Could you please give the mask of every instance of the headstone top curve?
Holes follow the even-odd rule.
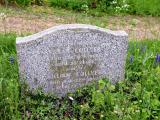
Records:
[[[96,30],[101,32],[105,32],[112,35],[117,36],[128,36],[128,34],[124,31],[114,31],[107,29],[98,27],[98,26],[91,25],[85,24],[63,24],[61,25],[55,26],[40,32],[36,33],[35,34],[24,37],[19,37],[16,39],[16,43],[17,45],[22,43],[26,43],[37,39],[42,37],[48,34],[53,34],[51,33],[57,32],[63,30],[68,30],[81,29]]]

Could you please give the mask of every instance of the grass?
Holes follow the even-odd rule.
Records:
[[[9,60],[11,56],[15,58],[16,58],[15,43],[15,35],[0,35],[0,113],[1,119],[6,119],[9,117],[7,116],[3,116],[6,114],[14,116],[11,118],[17,117],[18,112],[17,110],[19,101],[18,78],[18,68],[15,62],[12,64],[10,64]]]
[[[131,6],[129,13],[141,15],[146,15],[159,16],[160,14],[160,7],[159,0],[146,0],[148,1],[144,0],[140,0],[142,1],[136,0],[129,0],[129,2]]]
[[[6,35],[0,34],[0,119],[6,120],[13,119],[33,119],[44,120],[52,119],[56,120],[81,119],[109,119],[118,120],[116,119],[125,120],[139,120],[160,119],[160,57],[156,60],[157,54],[160,54],[160,41],[157,40],[153,41],[148,40],[144,41],[130,41],[129,44],[127,61],[126,65],[126,69],[125,80],[120,82],[115,85],[111,85],[107,80],[101,80],[97,83],[78,89],[74,94],[69,94],[63,98],[59,98],[51,96],[45,94],[41,91],[36,95],[32,95],[25,91],[21,91],[24,86],[19,84],[18,73],[18,68],[16,60],[16,56],[15,41],[16,35],[12,34],[8,34]]]
[[[68,0],[70,1],[62,0],[48,0],[50,1],[50,5],[54,7],[58,7],[62,8],[71,9],[77,11],[87,12],[91,14],[97,13],[97,12],[101,13],[104,12],[110,14],[129,14],[127,13],[131,14],[146,15],[159,16],[160,14],[160,9],[159,0],[139,0],[98,0],[100,1],[88,0],[85,1],[81,0]]]

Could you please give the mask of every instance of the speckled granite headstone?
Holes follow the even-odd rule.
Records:
[[[25,81],[29,86],[30,90],[36,90],[37,88],[41,88],[47,93],[55,93],[59,95],[59,96],[64,95],[68,92],[73,92],[77,88],[86,84],[93,80],[98,80],[104,77],[108,77],[113,84],[118,81],[124,79],[124,67],[128,41],[127,43],[128,35],[123,31],[116,31],[116,32],[100,28],[95,26],[79,24],[68,24],[54,27],[33,35],[27,37],[21,38],[17,38],[16,44],[19,66],[20,75],[20,79]]]

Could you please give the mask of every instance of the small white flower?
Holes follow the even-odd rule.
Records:
[[[4,13],[0,13],[0,17],[4,16],[5,14]]]
[[[5,19],[7,16],[6,17],[5,13],[0,13],[0,19]]]
[[[114,1],[110,4],[117,4],[117,1]]]
[[[126,7],[126,8],[130,6],[127,4],[125,4],[124,7]]]
[[[141,111],[139,110],[134,111],[138,113]]]
[[[101,114],[100,117],[103,118],[105,116]]]
[[[119,112],[115,110],[114,109],[114,113],[118,114],[117,113]]]
[[[73,101],[74,100],[73,97],[69,96],[69,99]]]

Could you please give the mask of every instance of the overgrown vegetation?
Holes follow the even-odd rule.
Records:
[[[110,14],[128,13],[131,14],[145,15],[160,16],[160,7],[159,0],[2,0],[1,3],[1,4],[10,5],[25,6],[34,5],[32,4],[39,5],[48,5],[54,7],[59,7],[78,11],[82,11],[87,13],[92,14],[99,12],[102,12]]]
[[[130,14],[147,15],[159,16],[160,14],[160,7],[159,0],[66,0],[50,0],[50,5],[52,6],[56,6],[64,8],[73,9],[73,10],[89,12],[94,13],[91,11],[95,10],[94,11],[102,12],[106,12],[110,14],[128,13]]]
[[[147,15],[160,16],[160,3],[159,5],[160,1],[158,0],[129,0],[128,4],[130,5],[130,8],[128,12],[134,14],[143,15]]]
[[[46,4],[46,0],[1,0],[0,3],[7,6],[10,5],[24,6],[22,7],[32,5],[34,4],[39,5],[44,5],[45,2]]]
[[[129,44],[127,61],[126,66],[126,71],[125,80],[120,82],[115,85],[110,84],[106,79],[102,79],[97,83],[78,89],[74,94],[69,94],[63,98],[59,98],[47,95],[40,91],[38,95],[32,95],[26,92],[21,93],[20,88],[18,77],[18,68],[16,60],[15,40],[16,36],[11,34],[4,35],[0,34],[0,119],[6,120],[13,119],[37,119],[41,120],[46,119],[60,120],[65,119],[65,120],[72,119],[96,119],[129,120],[137,120],[160,119],[160,41],[140,41],[142,42],[131,41]]]

